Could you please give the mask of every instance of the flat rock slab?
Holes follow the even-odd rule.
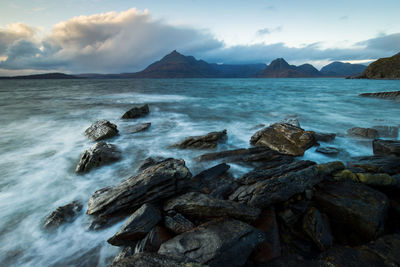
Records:
[[[272,125],[261,130],[257,132],[251,137],[250,144],[257,146],[266,146],[283,154],[295,156],[302,156],[306,150],[316,144],[316,140],[313,132],[305,131],[301,128],[285,123],[276,123]]]
[[[59,207],[48,215],[45,220],[43,224],[43,227],[47,229],[53,229],[58,227],[65,223],[72,221],[78,214],[82,209],[82,204],[76,201],[74,201],[66,205],[62,206]]]
[[[144,237],[162,218],[160,212],[155,207],[150,204],[145,204],[132,214],[116,234],[112,237],[107,240],[107,242],[113,245],[117,246],[128,245]]]
[[[394,100],[400,99],[400,91],[394,91],[390,92],[386,92],[368,93],[363,93],[358,96],[366,97],[369,97],[380,98]]]
[[[348,168],[363,168],[366,172],[379,173],[386,173],[390,175],[396,174],[400,173],[400,162],[398,157],[392,156],[364,156],[360,157],[352,157],[347,163]]]
[[[177,236],[161,245],[158,253],[163,255],[179,257],[185,257],[196,262],[208,265],[211,267],[218,266],[240,266],[244,265],[247,259],[255,247],[266,240],[264,233],[249,225],[240,221],[231,220],[220,222],[213,222],[202,225],[196,229]]]
[[[342,229],[350,229],[359,234],[361,238],[367,241],[374,240],[384,233],[384,227],[389,207],[389,200],[385,195],[369,187],[359,183],[349,182],[329,182],[319,185],[319,189],[315,193],[314,197],[319,208],[323,212],[327,214],[332,222],[345,228]]]
[[[84,152],[83,152],[75,169],[76,172],[80,173],[87,172],[95,168],[103,166],[117,161],[121,159],[121,152],[116,146],[112,144],[108,144],[102,141],[97,143],[92,147]]]
[[[377,130],[372,128],[367,128],[356,127],[349,129],[347,132],[348,135],[358,137],[373,139],[378,138],[379,135]]]
[[[90,199],[87,212],[88,214],[106,216],[116,215],[119,213],[128,214],[134,211],[145,203],[151,203],[159,201],[172,196],[180,192],[186,186],[192,176],[185,164],[184,160],[171,159],[167,159],[158,164],[151,166],[147,168],[137,175],[129,178],[120,184],[114,187],[106,187],[95,192]]]
[[[151,124],[152,123],[141,123],[139,124],[138,124],[126,127],[126,129],[125,131],[130,134],[132,134],[144,131],[150,128]]]
[[[87,136],[90,140],[95,141],[104,140],[102,139],[110,138],[118,134],[118,130],[116,125],[106,120],[100,120],[95,122],[89,127],[89,128],[85,130],[85,136]]]
[[[195,192],[191,192],[173,199],[167,202],[164,207],[164,211],[168,212],[173,210],[182,214],[190,218],[202,219],[206,218],[229,217],[250,222],[256,220],[260,214],[261,211],[257,208],[247,206],[243,204],[227,200],[222,200],[211,197],[211,196]]]
[[[143,117],[149,114],[150,111],[149,108],[148,104],[146,104],[142,106],[136,106],[124,113],[124,114],[122,117],[122,119],[134,119],[138,118]]]
[[[332,162],[330,163],[315,165],[309,167],[298,171],[288,173],[281,177],[277,177],[254,183],[250,185],[244,185],[238,188],[230,197],[231,200],[237,201],[255,207],[264,208],[272,204],[282,202],[287,200],[296,194],[301,193],[319,183],[329,176],[333,173],[338,171],[344,169],[344,165],[340,162]]]
[[[375,155],[381,155],[388,156],[392,155],[398,157],[400,157],[400,141],[398,140],[384,140],[378,139],[373,141],[373,151]]]
[[[176,147],[182,149],[210,149],[218,147],[218,143],[222,143],[226,141],[227,139],[227,132],[228,131],[224,130],[223,131],[217,132],[211,132],[203,136],[191,136],[186,138],[182,142],[172,145],[172,147]]]
[[[325,133],[315,132],[314,135],[317,141],[325,142],[329,142],[334,140],[336,136],[336,134],[334,133]]]
[[[226,175],[228,170],[229,170],[230,166],[225,163],[222,163],[217,165],[203,171],[196,175],[191,179],[190,186],[191,190],[200,192],[209,193],[211,192],[221,185],[229,183],[234,182],[234,178],[229,175]]]
[[[318,147],[316,150],[316,152],[327,155],[334,156],[339,154],[340,153],[340,149],[339,149],[335,147]]]
[[[170,257],[156,253],[152,253],[142,252],[143,253],[138,253],[118,261],[111,264],[109,267],[206,267],[208,266],[191,261],[185,260],[187,259],[179,258],[180,259]]]

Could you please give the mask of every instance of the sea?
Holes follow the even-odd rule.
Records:
[[[135,174],[140,163],[149,156],[183,158],[193,175],[213,166],[215,162],[197,162],[193,158],[208,151],[180,150],[169,146],[189,136],[200,135],[213,131],[227,130],[228,140],[216,150],[223,150],[249,147],[250,137],[260,128],[260,124],[268,125],[286,118],[297,118],[303,129],[337,134],[336,140],[328,144],[321,142],[321,146],[331,146],[341,149],[341,153],[333,157],[317,153],[315,147],[308,150],[302,158],[320,163],[338,160],[344,161],[353,156],[372,155],[371,141],[347,136],[346,131],[353,127],[400,126],[400,103],[396,101],[361,97],[360,93],[400,90],[400,81],[380,80],[351,80],[332,78],[320,79],[185,79],[57,80],[0,80],[0,266],[107,266],[120,249],[105,242],[121,227],[123,221],[108,228],[96,231],[89,230],[91,219],[86,213],[88,199],[95,191],[106,186],[115,185]],[[93,122],[105,118],[118,126],[119,135],[106,141],[117,146],[122,151],[123,159],[117,163],[99,168],[83,175],[76,174],[74,170],[82,152],[95,144],[84,136],[84,132]],[[76,219],[51,232],[43,230],[42,225],[45,218],[51,211],[74,200],[80,201],[84,206]],[[122,114],[136,104],[150,104],[150,115],[134,120],[121,120]],[[144,122],[152,122],[149,130],[134,134],[127,133],[128,126]],[[251,169],[232,163],[230,171],[235,177],[239,177]]]

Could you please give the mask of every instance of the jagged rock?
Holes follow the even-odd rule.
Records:
[[[208,149],[215,148],[219,145],[217,144],[220,143],[225,142],[227,138],[227,132],[228,131],[224,130],[220,132],[211,132],[203,136],[192,136],[185,138],[185,140],[179,143],[173,145],[172,147],[176,147],[182,149]]]
[[[210,267],[219,266],[242,266],[245,262],[255,247],[266,240],[264,233],[249,225],[240,221],[232,220],[227,220],[222,222],[213,222],[202,225],[196,229],[177,236],[161,245],[158,253],[169,256],[186,257],[196,262],[209,265]]]
[[[191,189],[197,191],[205,193],[209,193],[215,189],[219,186],[228,182],[229,183],[235,179],[232,176],[224,175],[229,170],[230,166],[224,163],[222,163],[215,166],[205,170],[194,176],[191,180],[190,185]]]
[[[173,210],[182,214],[190,218],[199,218],[201,219],[206,218],[229,217],[250,222],[256,220],[260,214],[260,210],[256,208],[247,206],[233,201],[216,199],[208,195],[195,192],[191,192],[168,201],[163,208],[167,212]]]
[[[331,133],[323,133],[315,132],[314,135],[317,141],[328,142],[333,141],[335,139],[336,135],[337,134]]]
[[[239,179],[239,182],[243,184],[252,184],[256,182],[268,179],[275,177],[279,177],[284,175],[290,172],[297,171],[306,168],[310,166],[315,165],[315,163],[316,162],[300,160],[302,161],[296,161],[291,163],[280,165],[276,167],[266,169],[262,167],[256,169],[244,175],[243,176],[243,177]]]
[[[115,256],[111,264],[111,267],[113,264],[117,264],[120,261],[128,257],[133,255],[134,253],[134,247],[130,246],[127,246],[122,249],[117,256]]]
[[[112,237],[107,240],[107,242],[115,246],[128,245],[144,237],[162,218],[160,212],[154,207],[150,204],[145,204],[132,214],[116,234]]]
[[[374,240],[384,233],[384,227],[389,205],[389,200],[385,195],[369,187],[359,183],[349,182],[327,182],[319,185],[318,189],[315,193],[314,197],[320,210],[328,215],[331,222],[339,230],[342,235],[347,230],[358,234],[359,239],[367,241]],[[355,239],[350,242],[358,242]]]
[[[400,141],[398,140],[384,140],[378,139],[373,141],[373,151],[375,155],[379,155],[388,156],[392,155],[398,157],[400,157]]]
[[[400,91],[395,91],[391,92],[386,92],[368,93],[363,93],[358,96],[366,97],[369,97],[380,98],[393,100],[400,99]]]
[[[165,221],[164,223],[166,228],[173,232],[177,234],[179,234],[192,230],[195,226],[192,222],[187,219],[182,215],[178,213],[173,216],[165,216]]]
[[[379,137],[392,138],[397,138],[398,136],[398,132],[399,128],[395,126],[373,126],[372,128],[378,131],[378,133]]]
[[[73,220],[81,210],[82,208],[82,203],[81,205],[78,201],[74,201],[66,205],[62,206],[59,207],[48,215],[45,220],[43,224],[43,227],[47,229],[51,229],[56,228],[65,223]]]
[[[161,157],[148,157],[139,165],[138,170],[140,172],[151,166],[158,164],[165,160],[165,158]]]
[[[91,169],[103,166],[112,163],[121,159],[121,152],[116,146],[112,144],[108,144],[104,142],[98,142],[93,146],[89,149],[83,152],[77,165],[75,171],[79,173],[86,172],[90,171]]]
[[[333,238],[332,236],[328,218],[319,212],[316,208],[312,207],[307,212],[303,218],[303,222],[302,224],[304,232],[310,237],[321,251],[325,250],[332,246],[333,242]]]
[[[137,175],[131,177],[115,187],[106,187],[95,192],[90,199],[87,212],[90,215],[97,214],[103,216],[111,216],[120,213],[126,214],[132,212],[145,203],[151,203],[159,201],[177,194],[185,187],[190,180],[191,174],[185,165],[184,160],[168,159],[158,164],[147,168]]]
[[[94,122],[89,128],[85,130],[85,134],[89,139],[93,141],[97,141],[112,137],[118,134],[118,130],[116,125],[106,120],[100,120],[95,122]]]
[[[341,162],[332,162],[324,164],[316,165],[294,172],[291,172],[281,177],[277,177],[254,183],[250,185],[244,185],[238,188],[230,197],[231,200],[238,201],[246,204],[252,206],[263,208],[269,205],[285,201],[296,194],[301,193],[319,183],[329,176],[333,173],[345,168]]]
[[[237,189],[239,185],[238,184],[235,180],[229,180],[224,183],[225,184],[220,185],[212,191],[211,190],[210,196],[211,196],[218,199],[228,199],[230,194],[231,194]]]
[[[323,154],[328,155],[334,156],[340,153],[340,150],[338,148],[332,147],[318,147],[316,150],[316,152]]]
[[[373,139],[378,138],[378,132],[376,129],[368,128],[355,127],[353,128],[352,128],[347,131],[348,135],[358,137],[368,138]]]
[[[305,131],[298,127],[288,124],[275,123],[275,124],[265,128],[257,132],[251,137],[250,144],[257,146],[266,146],[281,153],[294,156],[299,156],[303,155],[305,151],[311,147],[316,144],[316,140],[314,136],[313,132]]]
[[[132,134],[144,131],[148,129],[149,127],[150,129],[151,123],[141,123],[139,124],[133,125],[126,128],[126,132]]]
[[[134,119],[139,118],[145,116],[150,113],[148,104],[146,104],[142,106],[136,106],[131,109],[125,113],[122,117],[122,119]]]
[[[378,173],[386,173],[390,175],[400,173],[400,162],[398,157],[390,156],[364,156],[360,157],[355,157],[351,158],[347,164],[348,168],[361,168],[367,172]]]
[[[116,262],[114,262],[108,267],[207,267],[207,266],[195,262],[189,261],[183,257],[179,258],[174,258],[156,253],[151,253],[141,252],[143,253],[138,253],[126,258]]]
[[[146,252],[157,252],[162,243],[163,243],[167,241],[172,238],[172,235],[164,228],[159,226],[155,226],[140,242],[138,242],[135,248],[135,253]]]

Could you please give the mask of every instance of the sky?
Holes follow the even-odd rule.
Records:
[[[234,64],[269,63],[276,58],[282,57],[292,64],[310,63],[319,68],[333,61],[340,61],[366,64],[381,57],[388,57],[400,52],[400,0],[350,0],[323,1],[319,0],[252,0],[212,0],[80,0],[0,0],[0,75],[13,75],[59,71],[69,73],[115,73],[139,71],[175,49],[184,54],[215,63]]]

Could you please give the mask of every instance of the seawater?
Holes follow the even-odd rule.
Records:
[[[381,125],[400,125],[400,103],[394,101],[359,97],[358,93],[400,90],[400,81],[326,79],[163,79],[159,80],[133,79],[126,80],[0,80],[0,262],[2,266],[106,266],[119,249],[109,245],[105,241],[116,232],[123,222],[101,231],[88,231],[90,219],[85,213],[87,202],[93,192],[103,187],[114,185],[134,174],[140,162],[150,156],[183,158],[194,175],[216,163],[198,163],[192,159],[205,151],[176,150],[168,146],[188,136],[204,134],[208,132],[228,129],[228,141],[219,150],[249,147],[249,140],[258,124],[270,124],[288,117],[297,118],[304,129],[322,132],[332,132],[338,135],[335,141],[330,144],[346,151],[335,158],[316,153],[314,147],[307,151],[303,158],[321,163],[336,160],[346,161],[349,156],[372,155],[371,141],[347,137],[346,132],[348,128]],[[118,125],[120,135],[109,140],[123,151],[123,161],[97,169],[85,175],[75,175],[74,169],[81,153],[93,145],[84,135],[85,129],[98,119],[106,119]],[[40,229],[44,219],[51,211],[74,200],[84,202],[84,208],[74,223],[66,224],[51,234]],[[121,115],[133,105],[149,103],[151,111],[149,116],[135,120],[120,120]],[[135,134],[126,133],[127,126],[143,122],[151,122],[153,126],[147,131]],[[249,170],[244,167],[232,164],[231,171],[237,178]]]

